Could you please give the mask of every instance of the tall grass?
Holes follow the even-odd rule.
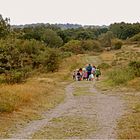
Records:
[[[108,75],[109,81],[110,79],[113,85],[118,85],[125,84],[129,81],[133,79],[134,79],[135,76],[132,70],[128,68],[124,68],[120,69],[115,69],[109,72]]]
[[[133,92],[132,95],[130,95],[125,96],[125,100],[127,101],[129,108],[130,106],[130,111],[128,112],[124,115],[123,116],[120,120],[118,124],[118,138],[121,139],[140,139],[140,101],[139,103],[140,99],[140,96],[135,95],[134,97],[133,93],[134,94]]]

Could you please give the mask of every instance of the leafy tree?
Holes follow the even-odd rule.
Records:
[[[60,65],[61,59],[60,58],[59,51],[53,50],[52,49],[49,53],[48,60],[47,58],[46,63],[47,71],[49,71],[53,72],[58,71]]]
[[[10,19],[8,18],[3,19],[2,15],[0,15],[0,38],[6,37],[10,32],[10,23],[9,25]]]
[[[81,46],[81,41],[77,40],[72,40],[67,43],[62,47],[61,48],[62,52],[63,51],[71,52],[77,54],[85,52],[84,51],[82,47]]]
[[[97,52],[102,51],[101,45],[99,41],[95,40],[83,40],[82,42],[81,40],[81,45],[84,50],[87,51],[92,51]]]
[[[52,48],[57,48],[61,46],[62,46],[63,42],[63,41],[60,36],[58,36],[56,32],[50,29],[47,29],[46,32],[44,32],[43,36],[42,34],[42,39],[45,43],[46,45]]]
[[[122,23],[117,23],[111,24],[109,28],[110,30],[111,31],[112,31],[117,38],[122,39],[126,39],[131,37],[140,32],[140,23],[135,23],[133,24],[121,22]]]
[[[137,34],[130,38],[130,41],[140,41],[140,33]]]
[[[121,48],[123,44],[123,42],[119,39],[116,38],[112,40],[112,48],[110,49],[118,50],[116,49],[121,49]]]
[[[75,39],[80,40],[94,39],[96,38],[94,34],[94,33],[89,30],[81,30],[77,32],[76,37]]]
[[[111,40],[114,36],[112,32],[111,31],[107,31],[109,32],[104,33],[99,36],[99,41],[100,41],[102,46],[105,47],[111,47]]]

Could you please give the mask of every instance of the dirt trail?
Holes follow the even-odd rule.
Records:
[[[94,88],[94,82],[80,81],[82,82],[75,82],[71,84],[66,87],[66,97],[65,101],[53,109],[44,114],[44,119],[36,121],[30,123],[24,128],[20,130],[15,134],[13,134],[12,138],[32,138],[32,137],[37,131],[42,129],[43,128],[54,118],[62,117],[67,116],[81,116],[85,118],[88,118],[88,120],[93,120],[97,119],[98,127],[97,125],[97,130],[87,136],[86,138],[102,138],[106,139],[113,138],[117,138],[116,132],[115,131],[117,120],[118,119],[123,115],[124,111],[124,103],[119,97],[115,96],[105,95],[101,93]],[[74,96],[73,94],[75,90],[80,87],[84,87],[87,88],[90,93],[91,94],[86,94],[83,96]],[[80,137],[75,137],[78,138]]]

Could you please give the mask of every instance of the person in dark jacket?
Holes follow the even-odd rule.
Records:
[[[90,64],[86,67],[87,73],[87,78],[89,81],[89,75],[91,74],[92,68],[91,64]]]

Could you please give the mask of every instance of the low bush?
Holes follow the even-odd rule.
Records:
[[[61,58],[65,58],[70,57],[74,54],[71,52],[60,52],[60,53]]]
[[[82,41],[81,42],[81,47],[86,51],[90,51],[99,52],[103,51],[103,47],[102,49],[100,42],[95,40],[84,40]]]
[[[61,48],[62,51],[67,52],[71,52],[75,54],[82,54],[86,52],[92,52],[90,51],[99,52],[103,51],[103,48],[101,46],[100,42],[95,40],[85,40],[81,41],[77,40],[71,40],[62,47]]]
[[[140,77],[140,61],[133,61],[129,63],[129,67],[133,70],[132,71],[136,77]]]
[[[80,54],[84,53],[84,50],[81,46],[81,41],[77,40],[72,40],[70,41],[64,45],[64,46],[60,48],[63,52],[71,52],[75,54]]]
[[[111,48],[115,50],[121,49],[121,48],[123,44],[123,42],[119,39],[113,39],[112,42],[112,47]]]
[[[22,72],[18,72],[20,71],[12,70],[14,71],[10,71],[5,73],[5,77],[4,81],[9,84],[19,83],[23,81],[24,77],[24,73]]]
[[[111,66],[107,63],[100,63],[102,64],[98,65],[99,68],[105,70],[110,68]]]
[[[135,35],[128,40],[132,41],[140,41],[140,33],[139,33]]]
[[[129,81],[133,79],[134,79],[135,76],[131,69],[127,68],[123,68],[121,69],[116,69],[112,71],[111,70],[108,74],[109,80],[111,80],[113,84],[114,85],[118,85],[125,84]]]
[[[49,52],[48,59],[46,61],[46,67],[48,72],[51,71],[51,72],[58,71],[60,64],[61,61],[60,52],[56,50],[52,50],[50,51]]]

